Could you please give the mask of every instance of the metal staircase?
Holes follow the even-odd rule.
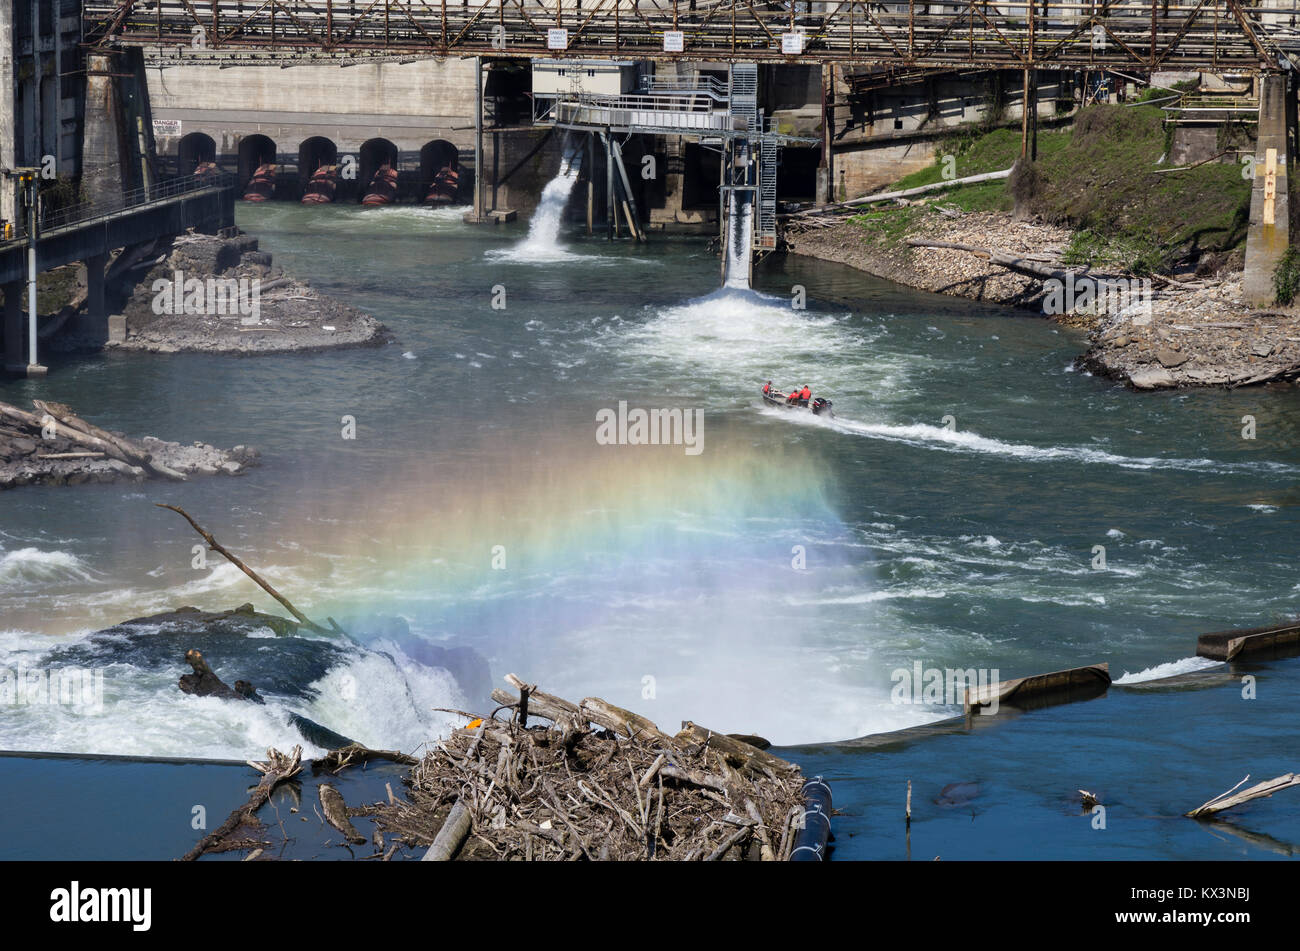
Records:
[[[777,201],[777,173],[779,165],[778,146],[776,139],[764,134],[760,139],[759,164],[758,213],[756,222],[755,249],[775,250],[777,241],[776,205]]]
[[[732,65],[730,73],[730,114],[742,122],[732,124],[739,131],[747,131],[752,134],[761,131],[758,127],[757,84],[757,63],[738,63]]]

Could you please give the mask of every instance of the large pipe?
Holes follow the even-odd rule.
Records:
[[[805,783],[803,787],[805,810],[788,861],[796,862],[824,860],[827,845],[830,838],[832,805],[831,790],[821,777],[817,776]]]

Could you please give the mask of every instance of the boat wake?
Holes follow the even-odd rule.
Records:
[[[1128,456],[1083,446],[1055,446],[1045,447],[1009,442],[967,431],[918,423],[905,425],[867,422],[837,416],[831,419],[810,414],[795,414],[764,407],[764,414],[798,425],[817,425],[845,434],[890,441],[939,451],[993,455],[1033,462],[1061,462],[1108,465],[1131,470],[1169,470],[1226,474],[1250,472],[1294,476],[1300,469],[1283,463],[1269,462],[1234,463],[1210,459]]]

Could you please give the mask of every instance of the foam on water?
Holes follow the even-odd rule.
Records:
[[[1222,662],[1200,657],[1191,657],[1159,664],[1134,673],[1127,672],[1112,681],[1117,685],[1128,685],[1142,683],[1223,666]]]
[[[25,547],[16,550],[0,553],[0,586],[13,590],[48,584],[90,580],[92,575],[85,563],[74,554],[61,550],[45,550],[32,547]]]
[[[371,746],[409,750],[446,735],[455,718],[431,711],[433,707],[464,708],[465,699],[453,677],[443,669],[424,667],[395,652],[381,653],[355,648],[347,659],[313,682],[303,685],[302,697],[280,697],[263,691],[264,705],[183,695],[176,686],[177,670],[169,666],[154,668],[112,662],[90,669],[103,675],[102,710],[73,704],[4,702],[5,717],[0,717],[0,749],[240,760],[261,753],[270,745],[284,750],[301,743],[308,757],[328,752],[306,741],[290,719],[290,713],[302,714],[334,731]],[[86,634],[57,639],[23,632],[0,634],[0,673],[17,669],[53,671],[66,666],[56,649],[87,641]],[[275,645],[269,641],[258,654],[274,665]],[[248,637],[260,641],[258,631]]]

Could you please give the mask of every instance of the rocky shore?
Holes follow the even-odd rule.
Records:
[[[201,475],[239,475],[258,462],[259,453],[251,447],[237,446],[226,451],[201,442],[185,445],[148,436],[136,439],[119,432],[106,431],[75,416],[67,406],[37,400],[31,412],[0,402],[0,491],[25,485],[74,485],[92,483],[140,482],[155,478],[178,481]]]
[[[146,249],[131,249],[139,260],[117,268],[115,286],[109,287],[110,305],[118,315],[111,319],[108,348],[159,353],[191,352],[241,354],[304,352],[386,344],[394,339],[384,324],[354,307],[321,294],[304,281],[293,278],[274,266],[270,253],[259,250],[257,238],[243,233],[219,236],[186,233]],[[65,334],[56,345],[64,349],[79,349],[87,343]]]
[[[860,224],[848,219],[836,219],[832,225],[804,230],[792,225],[784,235],[790,252],[844,264],[902,285],[928,291],[1024,308],[1037,308],[1044,295],[1041,279],[1015,273],[970,253],[949,249],[924,249],[908,246],[903,240],[887,241]],[[1044,262],[1057,258],[1070,239],[1069,229],[1047,225],[1016,222],[1008,215],[995,212],[979,212],[949,218],[936,214],[926,217],[903,237],[988,247],[1025,256],[1040,256]]]
[[[967,249],[978,248],[1009,255],[1043,271],[1088,278],[1089,272],[1062,265],[1060,258],[1072,235],[1070,229],[1017,219],[1003,212],[980,212],[950,216],[939,213],[923,216],[904,233],[887,239],[849,218],[789,228],[786,237],[789,251],[847,265],[909,287],[1033,310],[1038,315],[1089,330],[1089,349],[1077,359],[1079,367],[1141,390],[1196,386],[1238,386],[1300,378],[1300,312],[1292,308],[1262,311],[1250,306],[1243,297],[1239,256],[1222,255],[1203,261],[1196,274],[1151,279],[1140,306],[1069,308],[1049,315],[1050,278],[1017,272]],[[1132,280],[1128,275],[1098,275],[1098,280]],[[918,246],[914,243],[961,245],[965,248]]]

